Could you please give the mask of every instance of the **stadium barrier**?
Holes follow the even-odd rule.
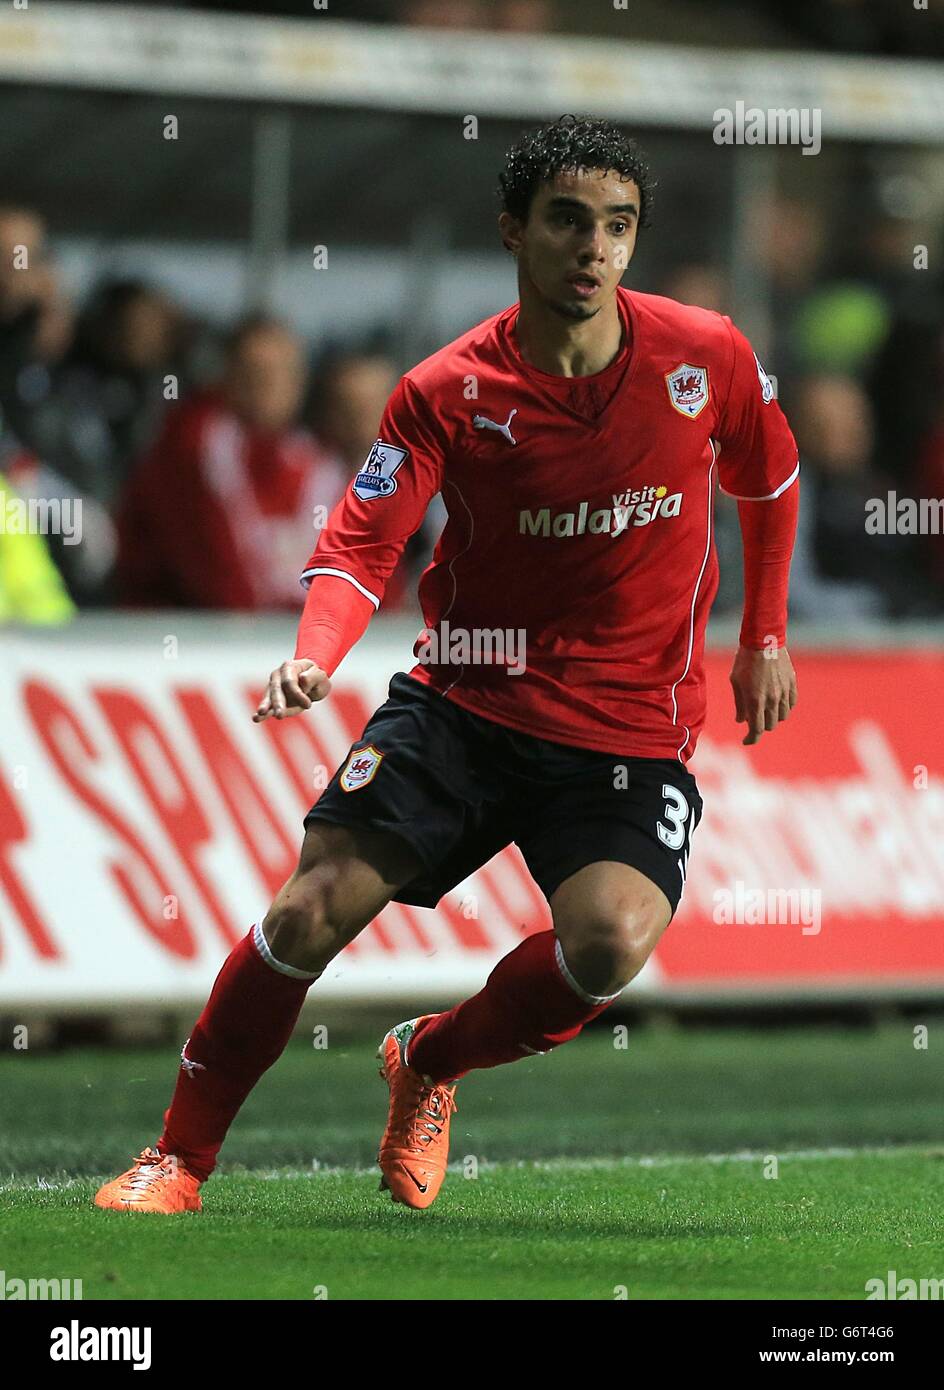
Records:
[[[390,673],[408,666],[415,628],[378,622],[342,666],[329,700],[304,717],[256,726],[250,718],[266,675],[291,643],[292,622],[174,615],[85,617],[64,631],[5,635],[0,699],[0,1007],[97,1009],[136,1004],[172,1008],[202,1001],[227,950],[260,915],[295,865],[303,815],[385,694]],[[680,911],[631,993],[653,1001],[925,996],[944,992],[944,800],[939,723],[944,704],[944,662],[935,646],[825,649],[793,639],[801,700],[789,723],[751,749],[742,746],[728,684],[731,644],[707,652],[709,720],[692,764],[705,801]],[[511,847],[450,894],[435,912],[392,904],[331,966],[318,988],[326,999],[409,997],[445,1002],[479,986],[493,963],[526,933],[549,925],[547,906]]]
[[[206,13],[141,5],[73,3],[23,6],[0,20],[0,81],[103,90],[141,91],[262,102],[447,114],[474,121],[486,118],[547,118],[604,104],[611,119],[667,128],[712,129],[717,110],[739,100],[745,108],[780,111],[822,107],[827,113],[829,138],[936,144],[944,130],[944,96],[939,63],[857,55],[664,44],[628,37],[469,31],[344,21],[324,11],[294,18]]]

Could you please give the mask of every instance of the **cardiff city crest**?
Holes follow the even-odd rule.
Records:
[[[346,792],[356,791],[369,784],[375,775],[385,755],[372,744],[363,749],[353,751],[350,755],[339,779],[341,788]]]
[[[709,393],[708,372],[706,368],[683,363],[673,371],[664,375],[671,403],[675,409],[691,418],[697,417],[708,403]]]

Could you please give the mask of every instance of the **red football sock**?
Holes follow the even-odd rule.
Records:
[[[238,943],[222,966],[208,1001],[181,1054],[182,1064],[171,1105],[164,1117],[164,1130],[157,1146],[160,1153],[177,1155],[199,1179],[206,1179],[215,1167],[216,1157],[232,1121],[254,1085],[282,1053],[290,1037],[310,985],[317,976],[305,974],[274,960],[259,923]]]
[[[415,1032],[406,1052],[409,1065],[433,1081],[456,1080],[470,1070],[495,1066],[535,1053],[543,1053],[578,1036],[583,1026],[603,1012],[619,996],[599,997],[586,994],[571,976],[554,932],[549,930],[529,936],[495,966],[480,993],[422,1025]]]

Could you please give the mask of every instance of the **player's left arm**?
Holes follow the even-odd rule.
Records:
[[[786,645],[789,572],[796,532],[799,502],[799,465],[796,442],[774,396],[772,386],[744,336],[727,319],[733,355],[730,382],[719,421],[719,476],[722,489],[736,498],[743,544],[744,606],[739,645],[730,676],[734,697],[736,722],[748,724],[743,744],[752,745],[786,719],[798,700],[796,675]]]

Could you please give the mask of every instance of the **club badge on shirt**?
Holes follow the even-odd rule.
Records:
[[[683,363],[675,369],[664,375],[671,403],[675,409],[691,418],[697,417],[708,403],[709,393],[708,372],[706,368]]]
[[[365,501],[377,498],[392,496],[397,489],[397,482],[394,475],[408,455],[408,450],[393,446],[378,438],[373,445],[363,467],[357,474],[352,485],[352,490],[357,497]]]
[[[371,783],[385,755],[371,744],[365,748],[351,753],[339,779],[342,790],[349,793],[358,790]]]

